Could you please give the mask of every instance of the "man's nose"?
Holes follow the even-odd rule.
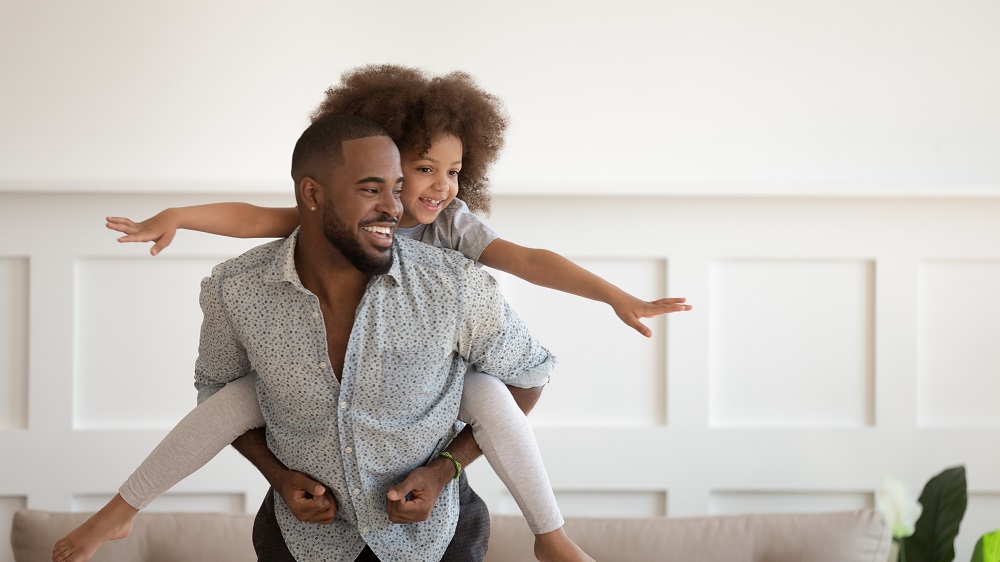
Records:
[[[377,210],[384,213],[397,218],[402,214],[402,205],[400,199],[394,195],[392,190],[383,190],[379,198],[378,203]]]

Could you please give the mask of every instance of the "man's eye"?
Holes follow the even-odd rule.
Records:
[[[431,168],[426,166],[421,166],[423,167],[418,167],[417,170],[424,173],[429,173],[433,170]]]

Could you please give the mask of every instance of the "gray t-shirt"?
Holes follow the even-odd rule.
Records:
[[[474,261],[478,261],[484,248],[499,237],[496,232],[471,211],[464,202],[456,198],[446,207],[432,223],[406,228],[397,228],[396,234],[438,247],[455,250]]]

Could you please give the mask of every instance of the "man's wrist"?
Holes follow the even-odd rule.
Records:
[[[458,479],[460,476],[463,469],[462,465],[456,457],[451,453],[447,451],[443,451],[438,454],[439,457],[447,459],[453,464],[454,470],[454,474],[453,479]]]
[[[432,470],[437,481],[441,484],[442,488],[455,478],[456,470],[455,465],[452,460],[441,456],[437,456],[431,461],[426,466]]]

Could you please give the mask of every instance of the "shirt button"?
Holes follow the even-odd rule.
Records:
[[[367,526],[362,528],[362,533],[368,533],[370,529]]]
[[[326,367],[326,363],[324,362],[320,362],[318,365],[320,369],[325,369]]]
[[[340,404],[340,406],[342,409],[346,409],[347,407],[347,403],[346,401],[342,401]]]
[[[312,312],[312,316],[313,318],[317,318],[319,317],[319,313],[317,312]]]
[[[345,452],[349,454],[353,452],[353,451],[352,447],[346,447]]]
[[[354,488],[352,492],[353,492],[354,495],[359,495],[361,490],[358,488]]]

